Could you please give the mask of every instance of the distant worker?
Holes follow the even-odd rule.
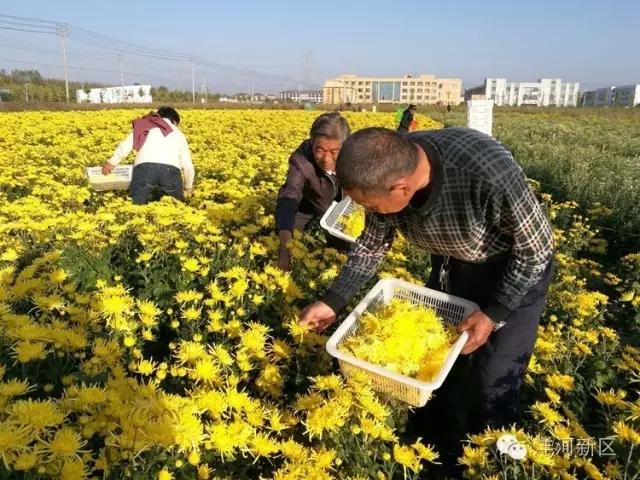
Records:
[[[287,245],[291,239],[293,231],[306,229],[312,220],[321,217],[328,209],[334,200],[341,200],[342,192],[335,175],[336,161],[342,145],[349,135],[350,131],[347,121],[337,112],[323,114],[316,118],[310,129],[310,138],[304,140],[291,155],[286,179],[278,194],[275,212],[276,227],[280,240],[280,248],[277,266],[284,270],[290,270],[290,257]],[[346,249],[349,244],[337,238],[328,235],[328,244],[335,248]]]
[[[410,104],[407,109],[405,109],[403,113],[399,124],[397,130],[402,133],[407,133],[412,127],[414,119],[414,115],[417,109],[416,105]]]
[[[119,145],[111,158],[102,165],[102,175],[107,175],[134,149],[137,153],[134,164],[130,189],[133,203],[141,205],[158,200],[165,195],[184,201],[185,197],[192,194],[195,172],[186,138],[179,129],[180,117],[177,111],[171,107],[164,106],[159,109],[133,121],[133,130]]]

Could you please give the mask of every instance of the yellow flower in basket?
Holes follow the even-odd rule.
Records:
[[[362,360],[382,366],[396,373],[416,378],[423,381],[430,381],[442,368],[454,338],[453,332],[443,323],[434,310],[413,304],[407,301],[394,299],[388,304],[371,313],[367,312],[362,317],[355,335],[347,338],[339,347],[344,352],[349,353]]]
[[[357,208],[351,212],[344,216],[339,220],[339,224],[342,229],[343,233],[350,236],[355,238],[359,237],[364,229],[365,225],[365,212],[363,208],[357,206]]]

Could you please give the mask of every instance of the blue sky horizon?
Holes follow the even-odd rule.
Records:
[[[605,3],[588,0],[542,0],[532,5],[498,0],[433,2],[333,1],[216,2],[194,1],[127,2],[120,0],[94,4],[72,0],[61,2],[27,0],[0,7],[0,13],[72,24],[70,36],[66,41],[70,79],[120,84],[120,57],[107,44],[89,45],[74,26],[165,52],[178,52],[208,60],[195,63],[197,91],[205,81],[209,92],[276,92],[286,88],[319,88],[325,80],[344,73],[372,76],[395,76],[424,73],[446,78],[462,78],[465,89],[482,83],[485,77],[499,77],[514,81],[534,81],[541,77],[580,82],[582,90],[604,86],[640,83],[640,62],[636,49],[640,42],[640,32],[633,20],[640,18],[640,1],[616,0]],[[54,34],[0,29],[0,68],[7,70],[37,68],[46,76],[62,78],[60,38]],[[125,83],[145,83],[191,89],[191,62],[142,57],[126,51],[122,56]]]

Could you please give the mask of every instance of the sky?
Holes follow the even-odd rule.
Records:
[[[207,66],[195,64],[196,90],[206,83],[209,92],[276,92],[286,88],[320,88],[325,80],[346,73],[371,76],[398,76],[425,73],[447,78],[462,78],[465,89],[483,83],[485,77],[506,78],[510,81],[530,81],[550,77],[579,82],[582,90],[604,86],[640,83],[640,0],[541,0],[530,2],[489,0],[475,1],[347,1],[295,1],[139,0],[77,1],[23,0],[0,3],[0,13],[72,24],[66,42],[70,79],[120,85],[120,64],[116,51],[83,43],[76,27],[148,47],[207,59]],[[60,37],[50,34],[0,29],[0,69],[36,68],[47,76],[63,78]],[[192,67],[189,61],[168,61],[123,53],[122,60],[125,83],[140,83],[190,89],[192,85]]]

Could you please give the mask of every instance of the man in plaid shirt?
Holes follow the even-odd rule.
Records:
[[[334,322],[337,315],[374,275],[398,231],[409,241],[432,254],[432,271],[426,285],[476,302],[481,308],[459,324],[459,330],[468,332],[469,338],[461,353],[475,355],[459,358],[455,370],[467,369],[475,385],[466,380],[456,381],[456,371],[452,373],[425,408],[417,410],[408,427],[437,443],[441,448],[457,450],[458,446],[452,440],[461,440],[467,431],[506,426],[516,420],[516,399],[535,342],[538,323],[544,307],[552,270],[553,245],[551,228],[544,212],[510,152],[491,137],[471,129],[457,128],[401,134],[382,128],[368,128],[355,133],[344,143],[337,162],[337,177],[345,192],[367,210],[365,229],[351,250],[346,265],[323,299],[310,305],[302,312],[301,322],[321,331]],[[466,431],[455,432],[451,427],[453,396],[469,398],[473,392],[479,396],[474,403],[476,425],[463,427]],[[444,433],[449,438],[437,438]]]

